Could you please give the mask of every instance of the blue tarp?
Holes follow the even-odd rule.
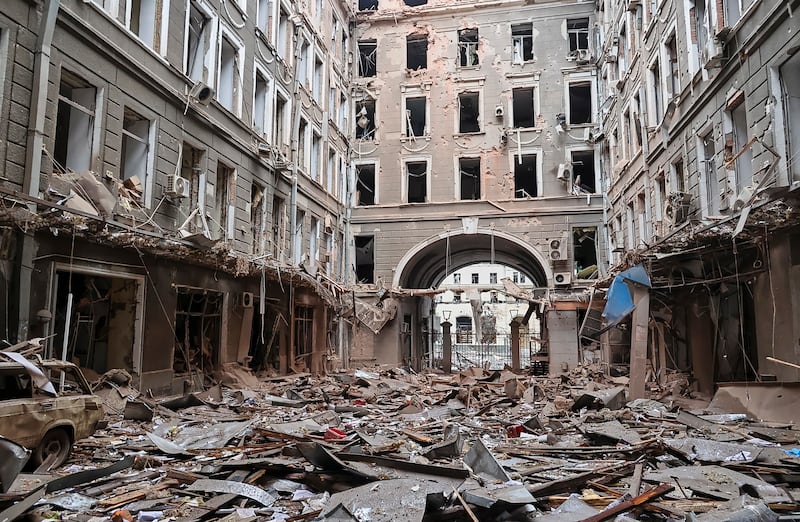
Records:
[[[651,284],[649,277],[644,269],[641,265],[637,265],[617,275],[612,282],[607,295],[607,301],[602,315],[606,320],[606,326],[611,327],[619,323],[635,309],[631,291],[627,283],[631,282],[645,286],[649,288]]]

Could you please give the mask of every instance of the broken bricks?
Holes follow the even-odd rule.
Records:
[[[107,410],[108,427],[76,443],[72,460],[54,474],[20,474],[0,497],[0,510],[18,516],[26,511],[67,520],[161,520],[171,519],[380,521],[385,520],[611,520],[679,520],[692,511],[697,520],[723,520],[748,512],[760,517],[740,520],[773,520],[772,515],[796,511],[800,484],[800,450],[793,425],[750,422],[745,416],[702,411],[678,412],[669,403],[641,399],[625,404],[625,388],[588,368],[552,379],[474,368],[456,375],[418,374],[377,368],[316,378],[306,374],[260,381],[250,389],[223,388],[158,402],[124,391],[132,406]]]

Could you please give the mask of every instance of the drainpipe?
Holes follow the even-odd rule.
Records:
[[[59,0],[45,0],[34,55],[33,81],[31,98],[32,102],[30,111],[26,149],[26,165],[23,183],[23,190],[26,195],[35,197],[39,196],[45,121],[47,107],[51,46],[59,9]],[[30,317],[30,294],[35,244],[33,232],[26,232],[23,236],[19,258],[17,294],[19,304],[17,320],[17,342],[27,339]],[[36,203],[29,203],[29,209],[36,213]]]
[[[290,127],[292,133],[290,147],[291,171],[290,216],[291,238],[291,265],[297,258],[298,254],[297,250],[302,249],[302,244],[298,245],[295,241],[297,224],[298,175],[299,147],[299,124],[301,103],[300,94],[300,86],[298,74],[301,50],[301,25],[302,18],[295,12],[296,21],[295,26],[295,43],[293,73],[293,103]]]

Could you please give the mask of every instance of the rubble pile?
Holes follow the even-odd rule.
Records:
[[[23,515],[83,521],[222,520],[298,521],[303,520],[367,521],[506,520],[569,521],[633,520],[768,521],[797,512],[800,481],[800,434],[791,424],[759,421],[742,414],[679,408],[689,402],[679,396],[627,401],[625,378],[607,378],[595,367],[583,367],[561,377],[544,378],[472,367],[457,374],[417,374],[398,368],[340,372],[321,378],[306,374],[269,378],[239,390],[234,382],[198,393],[156,402],[131,388],[127,374],[103,375],[96,391],[106,403],[108,425],[89,438],[76,442],[69,462],[51,473],[21,473],[0,499],[0,521]]]

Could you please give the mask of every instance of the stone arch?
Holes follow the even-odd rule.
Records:
[[[485,228],[478,228],[475,234],[467,234],[460,230],[440,233],[419,243],[407,251],[398,263],[394,274],[393,287],[412,288],[433,288],[438,286],[445,277],[446,254],[449,240],[450,259],[448,268],[450,272],[475,263],[492,261],[492,238],[494,238],[494,261],[511,267],[527,275],[539,287],[551,286],[552,272],[545,256],[532,245],[509,233]]]

